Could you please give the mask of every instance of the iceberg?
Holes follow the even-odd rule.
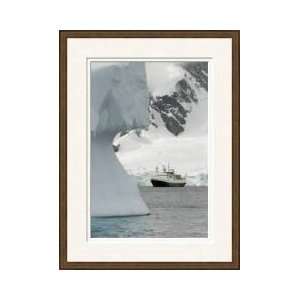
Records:
[[[91,216],[118,216],[141,215],[149,214],[149,210],[140,195],[135,178],[127,174],[123,167],[115,155],[112,145],[113,139],[119,132],[133,129],[146,128],[149,124],[149,111],[148,113],[149,99],[145,69],[145,63],[141,62],[120,63],[115,65],[102,66],[100,62],[93,62],[91,65],[91,176],[91,188],[90,192],[91,200]]]

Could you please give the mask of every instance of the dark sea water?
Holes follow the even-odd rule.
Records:
[[[91,238],[126,238],[130,237],[135,238],[180,238],[207,237],[208,231],[208,191],[207,187],[198,187],[189,186],[185,187],[164,187],[160,188],[148,187],[140,187],[141,194],[150,209],[150,215],[144,216],[118,217],[92,217],[91,224]]]

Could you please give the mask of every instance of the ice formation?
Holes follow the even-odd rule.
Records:
[[[122,63],[115,65],[102,66],[101,63],[95,62],[91,64],[91,216],[117,216],[140,215],[148,214],[149,210],[141,197],[134,177],[128,175],[117,158],[112,147],[112,142],[115,136],[121,131],[146,127],[149,121],[148,116],[148,104],[149,98],[146,80],[145,69],[145,64],[141,62]]]

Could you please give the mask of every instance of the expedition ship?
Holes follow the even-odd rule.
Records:
[[[156,168],[156,175],[151,178],[151,182],[154,187],[184,187],[186,183],[186,179],[179,174],[176,174],[174,169],[167,169],[163,166],[163,171],[159,173],[158,168]]]

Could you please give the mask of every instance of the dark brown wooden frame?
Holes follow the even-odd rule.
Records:
[[[59,163],[60,167],[59,180],[59,268],[62,269],[229,269],[240,269],[240,34],[239,30],[219,30],[197,31],[100,31],[94,30],[90,31],[72,30],[63,30],[59,32]],[[67,39],[69,38],[228,38],[232,39],[232,262],[129,262],[71,262],[67,261]]]

